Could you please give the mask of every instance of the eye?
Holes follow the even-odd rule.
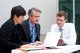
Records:
[[[59,21],[59,19],[56,20]]]
[[[59,20],[62,21],[64,20]]]

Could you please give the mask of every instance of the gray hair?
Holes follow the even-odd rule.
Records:
[[[42,11],[37,8],[32,8],[28,10],[28,15],[31,16],[32,16],[33,12],[34,11],[42,13],[40,12]]]

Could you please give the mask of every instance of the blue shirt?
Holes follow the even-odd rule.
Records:
[[[33,42],[35,42],[36,36],[37,36],[35,28],[35,24],[32,24],[29,19],[30,28],[31,40]]]

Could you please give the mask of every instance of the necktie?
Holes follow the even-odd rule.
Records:
[[[63,31],[62,33],[63,29],[61,28],[59,28],[60,33],[61,31],[61,35],[60,38],[62,39],[59,39],[58,45],[61,46],[63,46],[63,38],[62,40]]]
[[[30,27],[32,28],[31,33],[31,39],[33,43],[35,40],[35,26]]]
[[[59,29],[61,33],[60,39],[61,37],[62,39],[63,31],[63,30],[64,29],[60,28]]]

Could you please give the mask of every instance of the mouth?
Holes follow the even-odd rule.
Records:
[[[59,27],[61,27],[61,24],[58,24]]]

